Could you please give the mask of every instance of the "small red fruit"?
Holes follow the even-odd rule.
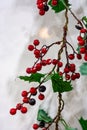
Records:
[[[43,94],[39,94],[38,99],[43,100],[45,97]]]
[[[86,43],[85,42],[84,40],[80,40],[78,44],[81,46],[82,46]]]
[[[52,6],[56,6],[58,2],[56,1],[58,0],[52,0],[52,4],[51,2]]]
[[[87,52],[84,56],[84,60],[87,61]]]
[[[83,40],[84,39],[80,36],[78,36],[77,39],[79,41]]]
[[[32,69],[31,68],[27,68],[26,71],[27,75],[28,74],[32,73]]]
[[[28,103],[29,101],[28,97],[24,97],[23,100],[24,103]]]
[[[86,52],[86,48],[85,47],[81,47],[83,48],[80,48],[80,53],[84,54]]]
[[[40,42],[39,41],[38,39],[35,39],[33,42],[34,45],[37,46],[38,46]]]
[[[33,45],[29,45],[28,48],[29,51],[33,51],[34,50],[34,46]]]
[[[21,111],[23,114],[27,112],[27,107],[23,107],[22,106]]]
[[[32,87],[31,87],[29,92],[32,94],[36,94],[37,90],[36,88]]]
[[[58,67],[62,67],[63,65],[64,64],[60,61],[58,61]]]
[[[10,114],[13,115],[17,114],[16,113],[16,108],[11,108],[10,110]]]
[[[86,33],[87,31],[87,29],[84,29],[84,28],[80,30],[80,33]]]
[[[42,17],[45,13],[46,12],[42,9],[40,9],[39,13]]]
[[[59,62],[58,61],[57,59],[53,59],[52,62],[53,65],[55,65]]]
[[[76,57],[77,55],[77,59],[80,59],[78,60],[82,59],[82,58],[81,54],[77,54]]]
[[[33,129],[35,129],[35,130],[39,128],[39,125],[37,124],[33,124]]]
[[[41,51],[41,53],[46,54],[47,50],[47,48],[42,48]]]
[[[68,55],[68,57],[71,61],[72,60],[75,58],[74,55],[75,54],[72,54]]]
[[[23,97],[27,97],[28,93],[27,91],[22,91],[21,96]]]
[[[22,105],[23,104],[19,103],[16,105],[16,109],[19,110],[21,109]]]

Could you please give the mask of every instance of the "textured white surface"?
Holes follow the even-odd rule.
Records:
[[[15,116],[10,116],[9,113],[9,108],[15,106],[15,104],[21,100],[20,96],[19,96],[22,89],[26,89],[27,84],[24,83],[19,81],[15,80],[16,77],[21,74],[21,75],[25,73],[25,68],[33,63],[32,58],[30,59],[31,54],[26,51],[28,43],[32,42],[34,38],[35,37],[39,37],[39,30],[43,27],[48,27],[48,31],[51,36],[50,41],[54,41],[58,39],[62,35],[58,32],[60,32],[60,26],[64,24],[63,21],[64,17],[60,15],[56,16],[53,12],[50,16],[50,12],[44,17],[40,17],[35,7],[35,0],[32,2],[28,0],[17,0],[19,1],[13,0],[7,0],[9,1],[4,0],[2,1],[0,0],[0,130],[20,130],[24,129],[27,130],[31,130],[31,125],[34,120],[38,106],[36,109],[34,106],[33,115],[32,113],[32,109],[29,109],[29,115],[23,116],[19,113]],[[66,102],[65,111],[64,115],[67,120],[67,121],[72,122],[71,123],[73,127],[73,123],[80,129],[77,121],[75,120],[74,123],[72,118],[74,114],[76,118],[82,114],[82,115],[87,118],[87,112],[86,105],[87,107],[87,102],[83,102],[85,97],[87,100],[87,95],[85,87],[87,86],[87,82],[83,76],[80,80],[76,82],[76,91],[72,93],[75,95],[69,94],[64,96]],[[71,2],[73,6],[73,8],[79,16],[87,15],[86,4],[87,6],[87,1],[85,0],[77,0],[73,2],[73,0],[71,0]],[[46,95],[50,95],[46,101],[45,100],[45,105],[41,106],[48,111],[49,107],[50,100],[51,102],[50,106],[55,106],[55,98],[56,96],[52,94],[52,92],[49,93],[49,89],[46,94]],[[74,25],[74,21],[72,17],[71,18],[71,22],[72,26],[69,35],[71,32],[72,36],[71,38],[70,36],[70,40],[74,43],[74,38],[76,34],[76,30],[73,30]],[[56,112],[56,108],[54,108],[48,112],[51,116],[55,114],[54,109]],[[51,96],[55,97],[51,101]],[[58,24],[59,24],[58,28],[56,28],[57,23]],[[52,57],[54,57],[55,53],[54,54],[53,52]],[[31,62],[30,64],[28,60],[28,58]],[[45,40],[49,42],[49,39]],[[48,21],[48,17],[49,15],[49,19]],[[68,110],[68,115],[67,113]]]

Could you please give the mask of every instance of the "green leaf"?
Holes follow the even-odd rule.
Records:
[[[80,67],[80,73],[83,75],[87,75],[87,63],[83,63]]]
[[[77,130],[77,128],[72,128],[68,126],[69,127],[65,127],[65,130]]]
[[[86,28],[87,28],[87,17],[85,15],[82,19],[83,22]]]
[[[52,10],[54,10],[56,14],[57,13],[58,13],[64,10],[68,7],[70,6],[69,1],[67,0],[67,4],[66,5],[66,0],[58,0],[58,4],[56,6],[52,6],[51,2],[52,4],[52,0],[50,0],[48,4],[51,6]]]
[[[54,74],[51,78],[53,90],[55,92],[61,92],[59,93],[65,92],[73,90],[72,89],[71,81],[67,82],[69,81],[63,81],[63,78],[61,76],[60,77],[58,73],[54,73]]]
[[[82,130],[87,130],[87,120],[85,120],[81,117],[79,121],[80,124],[82,128]]]
[[[53,119],[49,116],[48,115],[43,109],[39,109],[37,117],[38,122],[39,121],[43,121],[47,123],[49,123],[53,121]]]
[[[33,74],[29,75],[31,76],[19,76],[20,79],[25,81],[34,82],[39,82],[40,84],[41,78],[45,76],[45,74],[37,73]]]

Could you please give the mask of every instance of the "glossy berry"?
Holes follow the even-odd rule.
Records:
[[[31,105],[35,105],[36,101],[36,100],[32,98],[30,99],[29,100],[29,104]]]
[[[58,62],[58,67],[62,67],[63,65],[63,63],[59,61]]]
[[[29,92],[32,94],[36,94],[37,92],[36,88],[32,87],[31,87]]]
[[[33,124],[33,129],[35,129],[35,130],[39,128],[39,125],[37,124]]]
[[[83,28],[83,29],[80,30],[80,33],[86,33],[87,31],[87,30]]]
[[[16,109],[19,110],[22,108],[22,104],[20,103],[19,102],[16,106]]]
[[[41,121],[39,124],[40,129],[41,128],[45,127],[45,122]]]
[[[46,88],[44,85],[40,85],[42,86],[39,86],[38,90],[39,88],[39,92],[45,92]]]
[[[24,97],[23,100],[24,103],[28,103],[29,101],[28,97]]]
[[[82,46],[86,43],[85,42],[84,40],[80,40],[78,44],[81,46]]]
[[[80,48],[80,53],[84,54],[86,51],[85,47],[81,47],[83,48]]]
[[[75,73],[76,78],[79,79],[80,77],[80,73]]]
[[[33,42],[34,45],[37,46],[38,46],[40,42],[39,41],[38,39],[35,39]]]
[[[51,2],[52,6],[56,6],[58,2],[56,1],[58,0],[52,0],[52,4]]]
[[[84,56],[84,60],[87,61],[87,52]]]
[[[13,115],[17,114],[16,113],[16,108],[11,108],[10,110],[10,114]]]
[[[36,67],[34,67],[31,69],[31,73],[36,73],[37,71]]]
[[[39,13],[42,17],[45,13],[45,10],[41,9],[39,12]]]
[[[70,75],[68,74],[65,75],[66,80],[70,80]]]
[[[27,113],[27,107],[23,107],[22,106],[21,111],[23,114],[26,113]]]
[[[76,79],[76,75],[74,74],[71,75],[71,80],[75,80]]]
[[[80,36],[78,36],[77,39],[79,41],[83,40],[84,39]]]
[[[27,68],[26,71],[27,75],[28,74],[32,73],[32,69],[31,68]]]
[[[43,66],[46,66],[47,64],[46,60],[42,60],[41,63]]]
[[[44,4],[43,3],[39,3],[37,6],[38,9],[43,9],[44,8]]]
[[[44,47],[44,48],[41,49],[41,53],[46,54],[47,50],[48,49]]]
[[[21,96],[23,97],[27,97],[28,93],[27,91],[22,91]]]
[[[53,62],[52,61],[51,59],[47,59],[46,62],[47,65],[49,65]]]
[[[42,94],[39,94],[38,97],[39,100],[42,100],[46,97]]]
[[[29,51],[33,51],[34,50],[34,46],[33,45],[29,45],[28,48]]]
[[[57,59],[53,59],[52,62],[53,65],[55,65],[59,62],[58,61]]]
[[[42,64],[41,63],[37,63],[36,66],[35,66],[37,71],[40,71],[42,67]]]
[[[69,71],[70,71],[68,67],[65,67],[64,69],[64,73],[69,73]]]
[[[75,58],[74,55],[75,54],[72,54],[68,55],[68,57],[71,61],[72,60]]]
[[[34,53],[36,56],[40,56],[40,50],[36,49],[35,48]]]
[[[77,55],[77,59],[80,59],[78,60],[82,59],[82,58],[81,54],[77,54],[76,57]]]

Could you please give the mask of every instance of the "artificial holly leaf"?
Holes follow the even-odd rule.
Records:
[[[77,128],[72,128],[68,126],[64,128],[66,129],[64,130],[77,130]]]
[[[83,75],[87,75],[87,63],[83,63],[80,67],[80,73]]]
[[[39,82],[40,84],[41,78],[45,76],[45,74],[37,73],[33,74],[29,75],[31,76],[19,76],[20,79],[25,81],[34,82]]]
[[[63,93],[61,92],[71,91],[72,89],[71,81],[63,81],[62,75],[61,77],[58,73],[54,73],[54,74],[51,78],[53,90],[54,92],[58,92]]]
[[[69,7],[70,5],[68,0],[67,0],[67,4],[66,5],[66,0],[58,0],[58,4],[56,6],[52,6],[51,2],[52,4],[52,0],[50,0],[48,4],[51,6],[52,10],[54,10],[56,14],[57,13],[58,13],[66,9],[66,7]]]
[[[80,124],[82,128],[82,130],[87,130],[87,120],[85,120],[81,117],[79,121]]]
[[[48,115],[43,109],[39,109],[37,117],[38,122],[39,121],[43,121],[47,123],[49,123],[53,121],[53,119],[49,116]]]
[[[82,19],[83,22],[86,28],[87,28],[87,17],[85,15]]]

